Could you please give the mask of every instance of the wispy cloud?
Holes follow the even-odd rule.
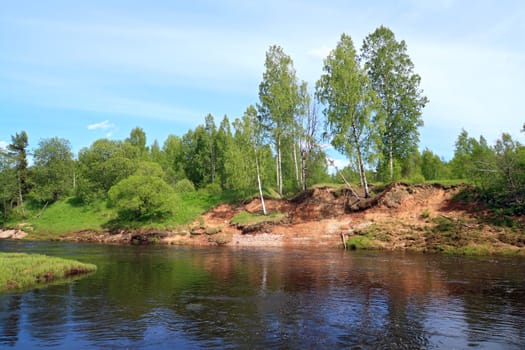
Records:
[[[322,46],[322,47],[313,48],[308,51],[307,53],[310,57],[318,59],[322,59],[326,58],[332,49],[326,46]]]
[[[88,125],[87,128],[89,130],[95,130],[99,129],[104,130],[108,129],[113,128],[116,126],[107,120],[104,121],[99,123],[97,123]]]
[[[0,141],[0,149],[6,149],[8,145],[8,142],[4,141]]]

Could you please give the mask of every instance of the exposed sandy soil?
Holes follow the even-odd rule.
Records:
[[[467,246],[484,249],[488,252],[525,253],[524,218],[515,218],[519,226],[512,229],[486,224],[486,211],[475,205],[453,199],[464,187],[445,188],[439,185],[410,185],[399,183],[390,186],[372,199],[357,201],[348,191],[325,187],[315,188],[302,193],[289,200],[265,200],[267,210],[285,213],[285,219],[278,223],[264,223],[241,226],[230,225],[230,220],[239,212],[263,213],[260,199],[254,199],[247,203],[235,205],[223,204],[207,212],[185,232],[166,232],[148,231],[128,233],[123,231],[116,234],[82,232],[71,237],[78,240],[99,241],[108,243],[129,242],[139,243],[153,240],[167,244],[222,245],[247,246],[286,246],[341,247],[348,238],[363,236],[369,238],[371,247],[391,250],[446,251],[450,249],[462,249]]]

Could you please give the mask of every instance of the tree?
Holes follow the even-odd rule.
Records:
[[[146,146],[146,135],[143,129],[139,127],[135,127],[137,128],[132,129],[130,133],[130,137],[125,140],[128,142],[137,149],[138,153],[141,158],[147,156],[148,150]]]
[[[424,124],[421,116],[422,110],[429,100],[423,94],[420,84],[421,79],[419,75],[414,73],[414,66],[407,52],[407,47],[404,40],[398,42],[393,32],[382,25],[366,37],[363,43],[361,57],[373,87],[381,102],[381,111],[386,119],[382,130],[383,148],[382,152],[383,158],[387,160],[390,180],[394,180],[394,159],[401,160],[416,149],[419,138],[418,128]]]
[[[279,46],[274,45],[269,48],[266,54],[265,66],[266,70],[263,74],[263,79],[259,86],[259,94],[260,104],[257,105],[260,114],[262,123],[269,134],[274,146],[276,158],[276,177],[279,195],[283,195],[283,182],[282,153],[283,139],[292,129],[294,119],[300,100],[296,75],[292,59],[284,53],[283,49]]]
[[[41,140],[38,147],[34,152],[34,164],[32,170],[32,178],[34,186],[31,192],[31,196],[38,201],[45,202],[49,201],[53,202],[72,191],[74,183],[74,162],[69,141],[61,138],[53,137],[53,138]]]
[[[205,118],[205,127],[206,133],[208,137],[208,145],[209,153],[210,161],[209,159],[210,167],[210,179],[211,183],[215,183],[216,171],[217,165],[216,142],[216,137],[217,131],[213,116],[209,113]]]
[[[108,196],[110,206],[114,206],[118,211],[120,218],[124,220],[133,220],[162,219],[174,213],[177,200],[176,195],[172,187],[168,185],[165,181],[156,176],[132,175],[127,178],[114,185],[109,191]]]
[[[356,53],[351,37],[343,33],[336,47],[325,60],[323,69],[325,73],[321,77],[317,84],[317,97],[324,106],[323,111],[327,118],[328,131],[331,139],[331,144],[339,151],[348,155],[348,157],[356,163],[361,183],[366,197],[370,197],[364,164],[368,154],[375,129],[371,124],[373,112],[376,106],[375,95],[369,83],[367,75],[358,64]]]
[[[182,138],[182,147],[184,159],[183,163],[186,176],[191,181],[199,188],[202,188],[211,182],[211,171],[212,167],[210,153],[210,143],[212,142],[204,126],[199,125],[193,130],[189,130]]]
[[[3,221],[7,220],[9,212],[12,208],[12,201],[18,197],[18,191],[16,171],[13,167],[13,161],[7,152],[0,148],[0,193],[2,209],[2,215]]]
[[[120,181],[126,178],[135,172],[138,164],[138,157],[137,148],[128,142],[117,141],[113,141],[106,139],[98,139],[89,148],[85,148],[80,151],[78,158],[79,178],[76,191],[78,198],[86,202],[90,202],[96,199],[105,198],[110,188]]]
[[[179,181],[186,178],[185,170],[185,160],[182,140],[179,136],[173,135],[169,135],[163,144],[161,161],[160,162],[166,174],[169,183],[173,185]]]
[[[425,180],[435,180],[444,179],[446,176],[446,170],[444,162],[440,158],[440,157],[435,154],[427,148],[422,152],[421,159],[421,172]]]
[[[14,162],[17,176],[18,193],[17,204],[18,206],[22,206],[23,202],[23,196],[28,192],[29,186],[27,180],[28,176],[28,172],[27,153],[26,149],[28,146],[28,137],[26,132],[22,131],[20,134],[16,133],[15,136],[11,136],[12,142],[7,147],[9,156],[11,157]]]
[[[246,111],[244,115],[247,126],[248,127],[250,144],[253,145],[253,156],[255,161],[256,169],[257,184],[262,207],[263,211],[263,215],[267,215],[266,207],[265,203],[262,189],[261,172],[259,160],[259,156],[261,140],[261,125],[258,120],[255,108],[253,106],[249,106]]]

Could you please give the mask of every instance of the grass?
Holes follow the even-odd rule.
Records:
[[[285,218],[285,214],[280,212],[272,212],[265,216],[265,215],[251,213],[245,212],[241,212],[233,217],[230,221],[231,224],[236,225],[244,225],[257,224],[263,222],[280,222]]]
[[[0,253],[0,292],[4,292],[10,290],[17,290],[30,288],[40,284],[47,283],[52,281],[86,273],[96,271],[96,266],[91,264],[87,264],[72,260],[36,254],[12,253]]]
[[[373,242],[371,238],[367,236],[363,236],[359,235],[360,236],[354,236],[349,238],[346,242],[346,246],[351,250],[359,250],[376,249],[377,247]]]
[[[99,200],[88,205],[77,202],[74,197],[60,200],[50,205],[36,218],[36,214],[41,210],[27,211],[27,219],[16,218],[19,220],[7,223],[4,227],[19,227],[23,221],[26,230],[30,233],[29,239],[51,240],[58,239],[67,233],[87,230],[96,231],[115,228],[142,228],[173,229],[191,222],[204,212],[221,203],[233,201],[239,198],[237,194],[228,192],[217,194],[209,194],[204,191],[179,193],[180,200],[176,206],[174,215],[162,220],[124,221],[119,220],[115,210],[107,207],[105,200]]]
[[[35,234],[30,238],[49,239],[70,232],[85,230],[92,230],[96,231],[101,230],[103,225],[115,215],[114,211],[107,208],[105,201],[99,201],[85,206],[75,202],[74,198],[71,198],[59,201],[47,207],[47,208],[40,217],[27,220],[32,226]]]

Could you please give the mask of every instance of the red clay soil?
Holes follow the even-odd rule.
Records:
[[[173,244],[251,246],[285,246],[342,247],[348,238],[363,236],[369,238],[372,247],[391,250],[438,251],[463,248],[467,246],[481,247],[489,252],[524,253],[525,237],[523,230],[509,229],[487,224],[482,218],[486,216],[482,209],[475,205],[454,200],[455,196],[466,188],[459,186],[446,188],[440,185],[411,185],[398,183],[387,186],[382,192],[370,199],[357,200],[350,191],[326,187],[320,187],[307,190],[288,200],[265,200],[267,211],[285,213],[285,218],[278,223],[263,223],[239,226],[230,224],[231,219],[240,212],[262,213],[261,201],[256,198],[247,203],[235,205],[223,204],[207,212],[187,230],[180,232],[147,232],[121,233],[109,236],[102,233],[92,233],[92,241],[111,243],[130,241],[134,243],[149,242],[153,236],[158,243]],[[517,218],[522,228],[525,220]],[[82,241],[89,236],[84,233]]]

